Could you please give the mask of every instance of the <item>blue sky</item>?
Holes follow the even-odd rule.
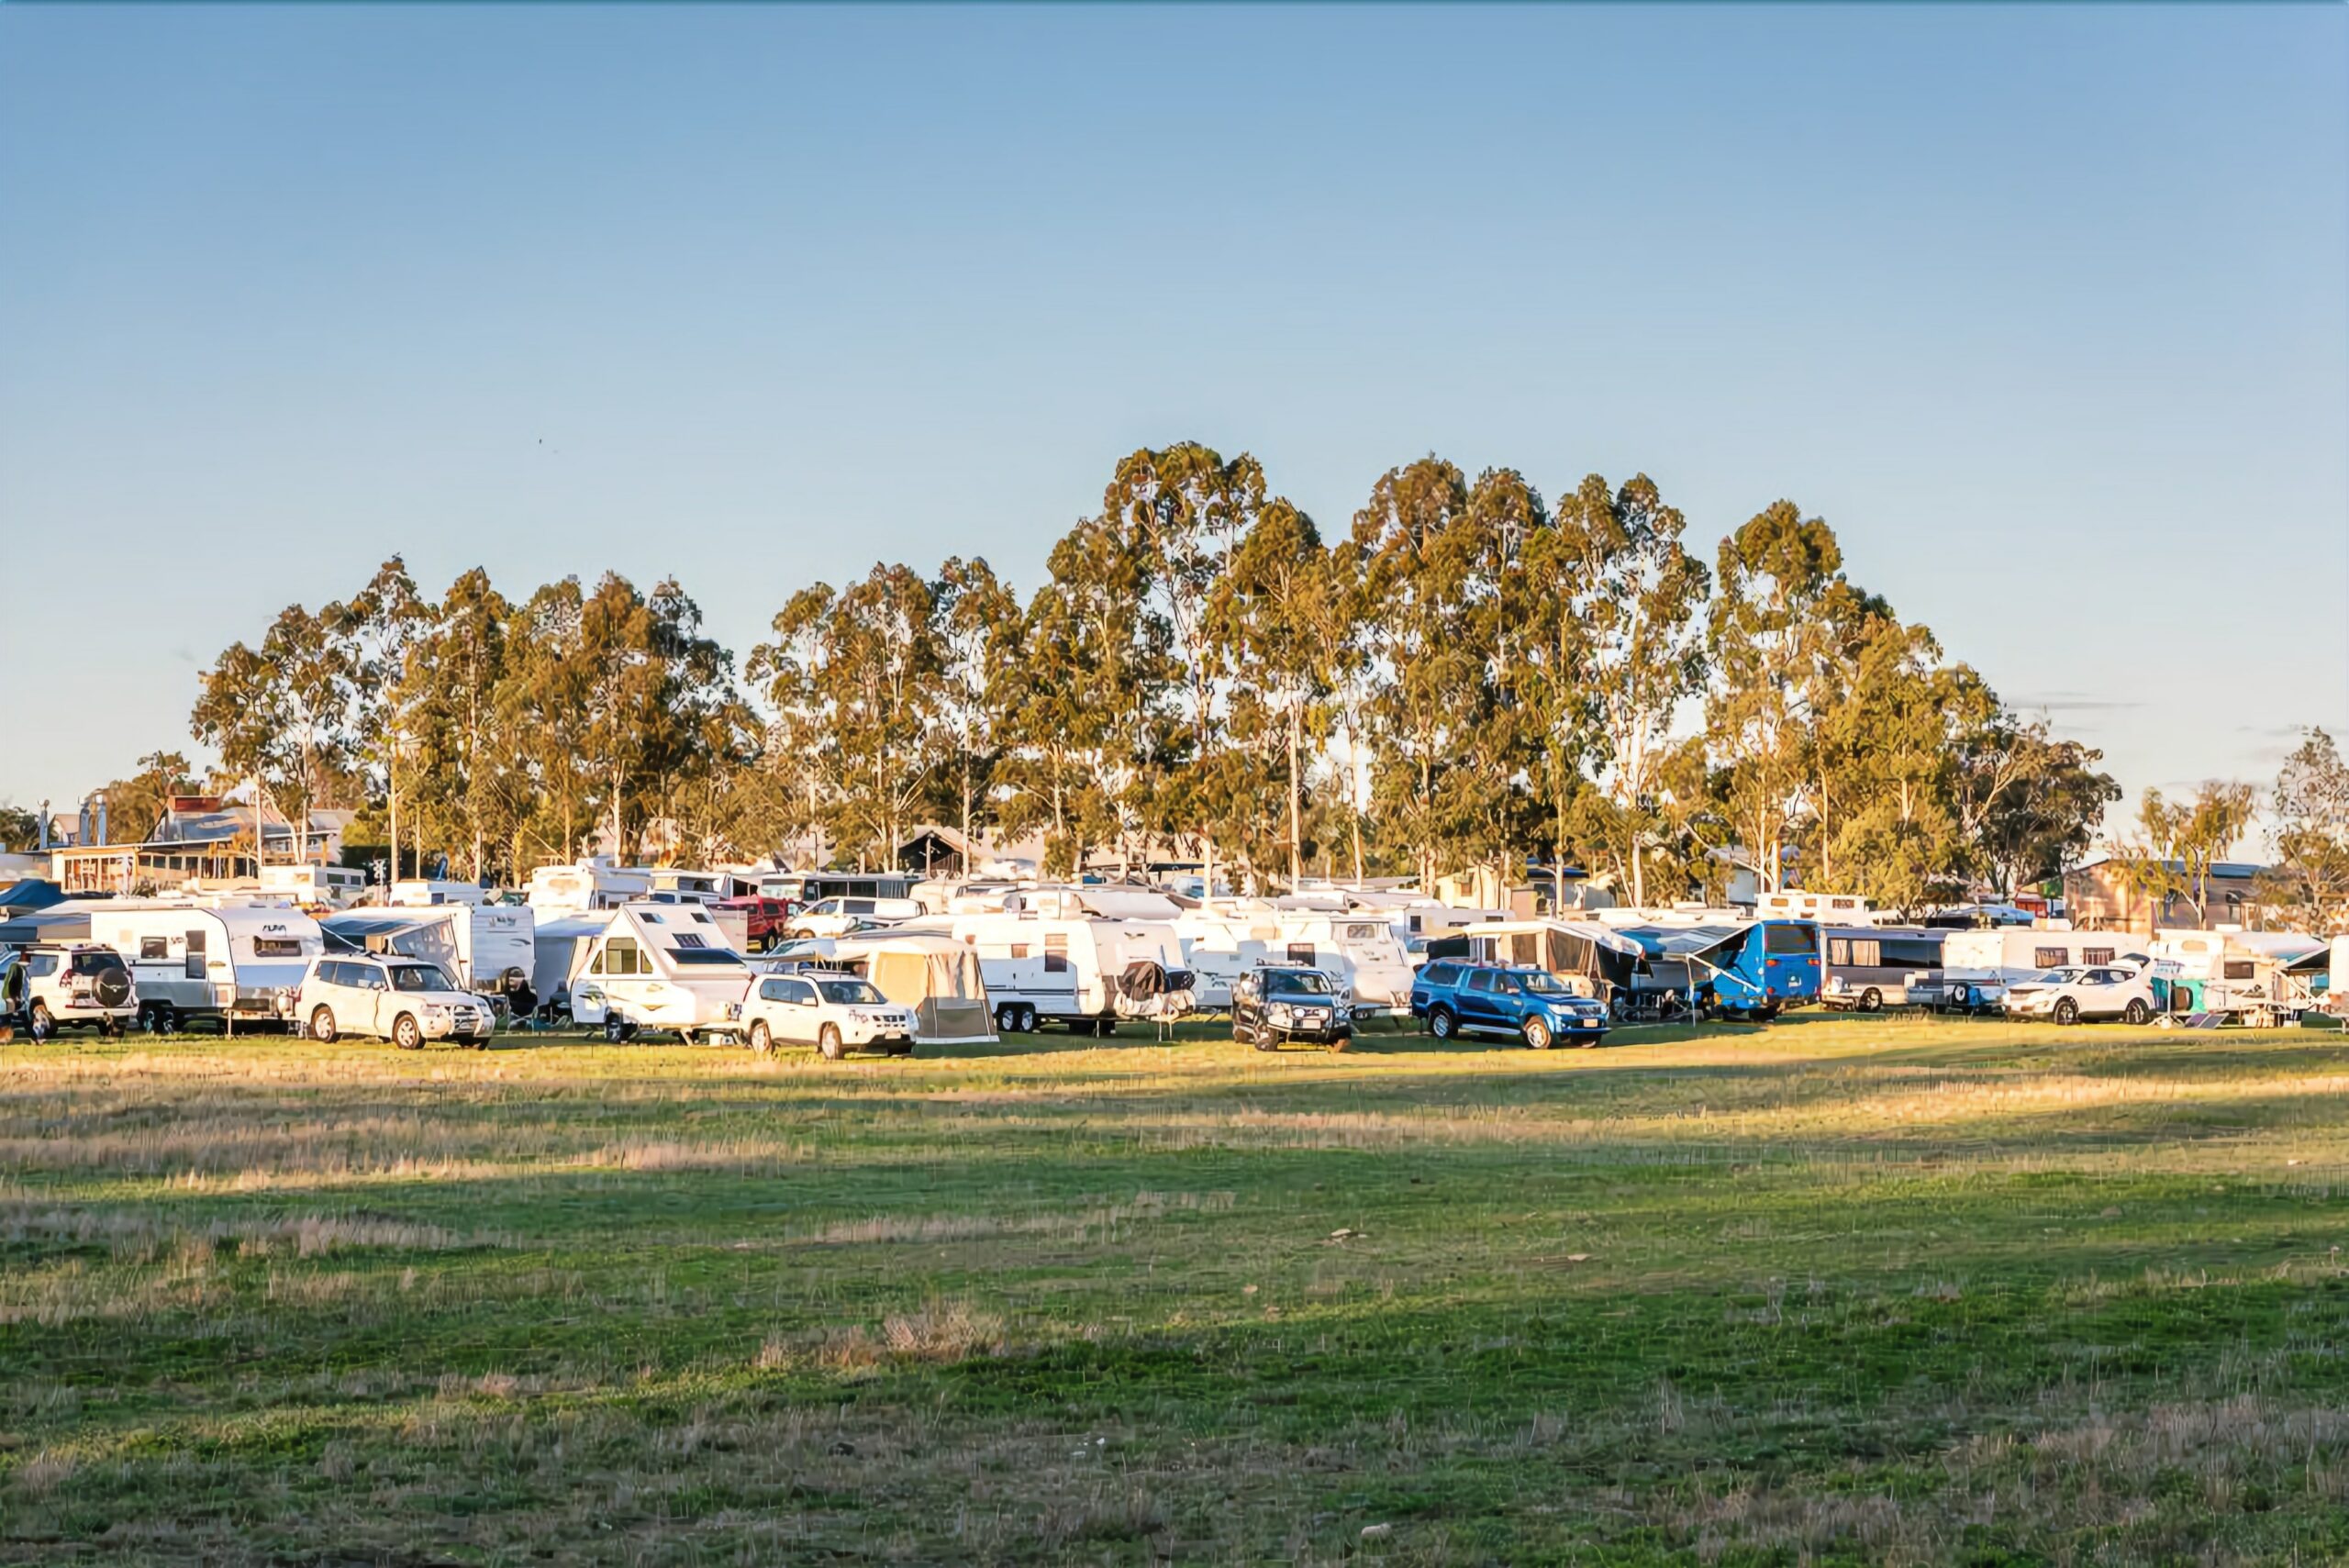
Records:
[[[2099,746],[2130,791],[2220,775],[2266,781],[2301,724],[2349,729],[2349,19],[2343,7],[1644,9],[240,8],[0,8],[0,798],[71,800],[157,743],[183,745],[198,669],[285,605],[345,595],[395,550],[433,588],[476,563],[515,593],[568,573],[678,576],[740,655],[798,584],[981,552],[1025,585],[1125,451],[1188,436],[1260,456],[1276,487],[1339,530],[1385,468],[1435,450],[1468,468],[1514,464],[1553,495],[1589,473],[1653,474],[1704,546],[1782,495],[1836,526],[1852,572],[2021,702]]]

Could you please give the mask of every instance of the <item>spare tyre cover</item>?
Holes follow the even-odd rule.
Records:
[[[102,1006],[112,1008],[127,1006],[131,999],[132,986],[128,973],[123,969],[108,967],[98,971],[94,984],[95,995]]]

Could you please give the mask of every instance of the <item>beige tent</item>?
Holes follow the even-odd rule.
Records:
[[[785,961],[822,962],[864,975],[888,1000],[910,1006],[915,1010],[916,1043],[923,1046],[984,1043],[996,1040],[993,1017],[977,955],[969,946],[944,936],[874,932],[795,943],[783,956]]]

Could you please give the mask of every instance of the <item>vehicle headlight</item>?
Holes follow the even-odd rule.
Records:
[[[1266,1014],[1268,1021],[1277,1025],[1288,1025],[1294,1020],[1295,1009],[1287,1003],[1275,1002],[1268,1005]]]
[[[445,1005],[438,1003],[425,1003],[423,1009],[428,1017],[435,1018],[444,1018],[450,1017],[450,1008]]]

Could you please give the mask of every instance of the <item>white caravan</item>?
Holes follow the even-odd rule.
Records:
[[[325,945],[318,922],[291,904],[104,900],[75,906],[89,920],[91,939],[118,951],[130,970],[142,1024],[157,1032],[172,1033],[191,1018],[218,1020],[224,1028],[281,1026],[292,1019],[295,991]]]
[[[1281,907],[1260,902],[1217,901],[1180,912],[1174,921],[1187,966],[1196,973],[1195,995],[1201,1006],[1229,1007],[1232,984],[1248,973],[1265,964],[1299,965],[1322,970],[1336,981],[1355,1011],[1408,1012],[1413,970],[1392,924],[1379,913],[1352,914],[1311,907]]]
[[[2176,966],[2171,984],[2173,1011],[2224,1014],[2254,1023],[2274,1024],[2297,1017],[2318,1004],[2317,978],[2328,969],[2332,956],[2325,940],[2296,933],[2248,931],[2223,927],[2209,930],[2162,930],[2150,944],[2153,954]]]
[[[703,1038],[736,1038],[752,974],[739,951],[729,946],[709,911],[697,905],[635,902],[620,906],[602,932],[590,940],[586,964],[571,983],[570,1010],[575,1022],[604,1027],[607,1040],[622,1040],[646,1030],[674,1030],[690,1044]]]
[[[2007,927],[1949,931],[1942,948],[1943,991],[1953,1004],[1970,1007],[1993,1005],[2002,1000],[2006,987],[2055,969],[2099,967],[2132,961],[2141,967],[2152,960],[2143,937],[2125,932],[2093,932],[2063,928],[2045,929]]]
[[[349,951],[395,954],[436,964],[462,988],[504,1006],[515,1018],[528,1018],[535,1009],[535,912],[524,906],[446,904],[422,906],[366,906],[329,916],[321,924],[328,941]]]
[[[644,899],[651,891],[650,873],[640,869],[621,867],[607,857],[598,857],[572,863],[540,866],[530,873],[525,900],[544,919],[616,908],[629,901]]]
[[[302,905],[347,908],[362,901],[367,890],[366,873],[353,868],[312,863],[268,865],[261,867],[256,884],[262,898],[284,898]]]
[[[1823,925],[1849,928],[1872,927],[1883,922],[1869,900],[1856,895],[1800,891],[1758,893],[1751,917],[1812,920]]]
[[[729,873],[669,867],[659,867],[649,870],[650,890],[660,902],[692,901],[714,903],[733,895],[735,878]],[[674,898],[662,897],[672,894]]]
[[[408,907],[456,905],[482,905],[488,901],[487,892],[476,884],[444,880],[406,879],[394,883],[387,905]]]
[[[1041,890],[1019,898],[1040,900],[1041,906],[934,917],[893,929],[892,935],[942,934],[975,951],[998,1027],[1025,1033],[1046,1022],[1062,1022],[1077,1033],[1107,1034],[1119,1018],[1178,1016],[1191,1006],[1186,966],[1177,932],[1167,918],[1119,917],[1097,914],[1073,890]]]

